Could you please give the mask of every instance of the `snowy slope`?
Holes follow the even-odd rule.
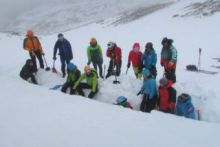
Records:
[[[94,146],[100,147],[107,146],[153,146],[157,147],[164,146],[175,147],[173,146],[186,147],[219,147],[220,143],[218,139],[218,135],[220,130],[220,111],[219,107],[220,101],[218,85],[220,79],[219,74],[212,76],[201,74],[191,73],[185,72],[185,65],[190,64],[197,64],[198,52],[199,47],[203,48],[202,59],[202,68],[216,70],[208,67],[212,64],[218,64],[210,58],[219,56],[220,52],[218,49],[220,33],[218,28],[220,24],[218,13],[210,17],[201,19],[187,18],[173,18],[172,16],[177,13],[183,13],[183,8],[192,2],[186,1],[182,1],[177,4],[146,17],[128,24],[122,25],[115,27],[108,27],[98,24],[94,24],[65,33],[66,38],[72,43],[74,54],[74,58],[73,62],[82,70],[87,61],[86,56],[86,49],[89,43],[90,38],[95,36],[105,52],[107,42],[111,40],[116,41],[123,51],[123,70],[122,75],[119,79],[122,85],[111,85],[113,78],[106,81],[100,81],[100,92],[94,100],[90,100],[85,98],[63,94],[58,91],[54,91],[48,90],[52,85],[61,83],[65,80],[56,75],[40,70],[38,76],[41,86],[35,86],[25,82],[19,78],[18,74],[28,56],[22,48],[23,37],[12,36],[4,34],[0,34],[0,44],[4,47],[0,61],[0,79],[1,83],[0,106],[0,146],[8,147],[17,146],[25,147],[34,146],[81,146],[79,147]],[[193,95],[193,101],[196,106],[202,110],[202,119],[212,123],[194,121],[183,118],[154,111],[150,114],[140,112],[122,108],[112,105],[118,95],[126,95],[136,111],[142,98],[135,96],[141,85],[141,81],[135,79],[131,70],[126,77],[125,72],[128,53],[135,41],[139,41],[142,46],[142,51],[146,41],[152,41],[159,56],[161,46],[160,42],[164,35],[175,39],[175,45],[178,50],[178,65],[177,74],[178,80],[176,86],[179,95],[182,92],[187,92]],[[41,41],[44,48],[49,64],[52,65],[52,54],[53,46],[56,40],[56,35],[46,37],[42,36]],[[162,68],[158,65],[158,81],[162,74]],[[107,66],[109,60],[105,57],[105,63]],[[56,66],[59,70],[60,64],[58,60]]]
[[[164,1],[156,0],[110,0],[112,1],[106,0],[67,0],[63,1],[57,0],[49,0],[41,1],[36,4],[36,2],[32,0],[23,4],[24,6],[21,6],[21,4],[17,4],[18,8],[14,9],[13,4],[3,13],[5,14],[12,13],[10,18],[10,14],[7,19],[6,19],[4,15],[2,17],[7,20],[0,22],[0,32],[11,32],[22,33],[29,28],[34,29],[37,33],[46,35],[59,32],[60,31],[65,31],[92,23],[104,20],[111,17],[122,15],[126,15],[128,18],[131,14],[129,13],[135,13],[140,8],[143,10],[154,5],[157,5],[175,1],[176,0],[162,0]],[[159,7],[155,7],[155,10],[163,8],[163,6]],[[21,7],[25,9],[17,11],[15,9],[21,9]],[[14,10],[15,15],[10,10]],[[0,9],[0,17],[2,13],[3,14]],[[148,14],[147,13],[142,15]]]

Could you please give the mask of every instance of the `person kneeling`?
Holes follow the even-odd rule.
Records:
[[[90,68],[89,66],[85,66],[84,71],[84,72],[76,83],[73,88],[74,94],[77,91],[79,95],[84,96],[85,96],[84,91],[83,93],[83,89],[91,89],[91,91],[88,96],[89,98],[93,98],[98,91],[98,80],[97,71],[96,73],[95,69]],[[82,82],[82,83],[80,82],[84,80],[85,79],[86,79],[86,83]]]
[[[62,87],[61,91],[65,93],[66,93],[68,88],[70,88],[70,94],[74,94],[74,92],[72,88],[76,82],[80,77],[81,73],[73,63],[71,63],[67,65],[67,68],[68,76],[66,81]]]
[[[191,101],[191,96],[187,94],[181,94],[178,98],[177,104],[176,105],[175,114],[179,116],[183,116],[187,118],[195,119],[195,109]]]
[[[20,73],[20,77],[25,80],[28,81],[30,81],[34,84],[38,84],[34,75],[35,71],[35,66],[34,68],[33,61],[31,59],[27,59],[29,60],[26,60],[26,62],[22,69]]]
[[[124,106],[122,107],[133,109],[133,108],[129,102],[126,100],[128,99],[123,96],[119,96],[116,101],[118,103],[115,105]]]
[[[171,86],[173,85],[172,81],[167,79],[168,78],[162,78],[161,80],[160,78],[159,84],[160,82],[159,91],[159,98],[158,102],[159,110],[163,112],[168,113],[174,114],[174,111],[176,103],[176,90]]]

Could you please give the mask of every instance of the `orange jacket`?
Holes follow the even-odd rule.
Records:
[[[33,51],[41,51],[39,52],[43,53],[43,50],[41,46],[40,42],[38,38],[34,36],[35,37],[28,37],[24,39],[23,48],[28,51],[30,52]]]

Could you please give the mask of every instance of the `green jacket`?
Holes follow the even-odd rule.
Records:
[[[177,60],[177,52],[176,48],[172,45],[168,48],[163,48],[161,54],[161,58],[164,60],[173,61],[171,62],[176,62]]]
[[[97,44],[95,47],[93,47],[90,45],[87,49],[87,51],[88,61],[97,62],[97,63],[101,62],[101,61],[103,58],[102,50],[100,46],[100,45]]]
[[[85,78],[87,83],[87,84],[92,87],[92,92],[95,92],[97,88],[98,84],[98,80],[96,71],[93,69],[92,70],[92,74],[93,72],[92,76],[87,76],[85,73],[81,75],[81,76],[77,81],[74,86],[73,89],[76,90],[76,89],[82,80],[83,81]]]
[[[66,82],[68,83],[73,82],[74,83],[80,78],[81,74],[81,73],[77,68],[76,71],[72,72],[74,71],[68,71],[68,76]]]

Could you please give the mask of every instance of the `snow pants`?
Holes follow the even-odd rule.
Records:
[[[93,88],[86,83],[80,83],[77,88],[77,91],[79,95],[84,96],[85,96],[85,92],[84,94],[83,89],[91,89]],[[95,92],[91,91],[88,96],[91,100],[98,92],[98,87],[97,85],[96,90]]]
[[[106,79],[111,76],[113,75],[120,76],[121,71],[122,61],[120,60],[121,61],[116,61],[116,64],[115,61],[114,63],[112,59],[109,64],[108,72],[106,76]],[[114,68],[116,68],[116,71],[114,71]]]
[[[44,68],[44,64],[42,56],[40,52],[41,51],[34,51],[35,55],[33,55],[30,51],[29,54],[33,62],[34,70],[36,73],[37,71],[37,69],[36,56],[39,62],[40,66],[40,68],[44,69],[42,68]]]
[[[66,93],[68,88],[70,88],[70,93],[71,95],[74,94],[74,91],[72,87],[73,87],[75,83],[73,82],[68,82],[64,83],[64,84],[61,89],[62,92],[65,93]]]
[[[143,96],[143,98],[141,104],[140,109],[142,112],[146,112],[150,113],[155,107],[157,102],[157,96],[155,96],[151,99],[148,98],[150,97],[145,94]]]
[[[175,74],[176,70],[177,69],[171,68],[165,68],[165,77],[169,80],[171,80],[174,84],[176,81],[176,72]]]

